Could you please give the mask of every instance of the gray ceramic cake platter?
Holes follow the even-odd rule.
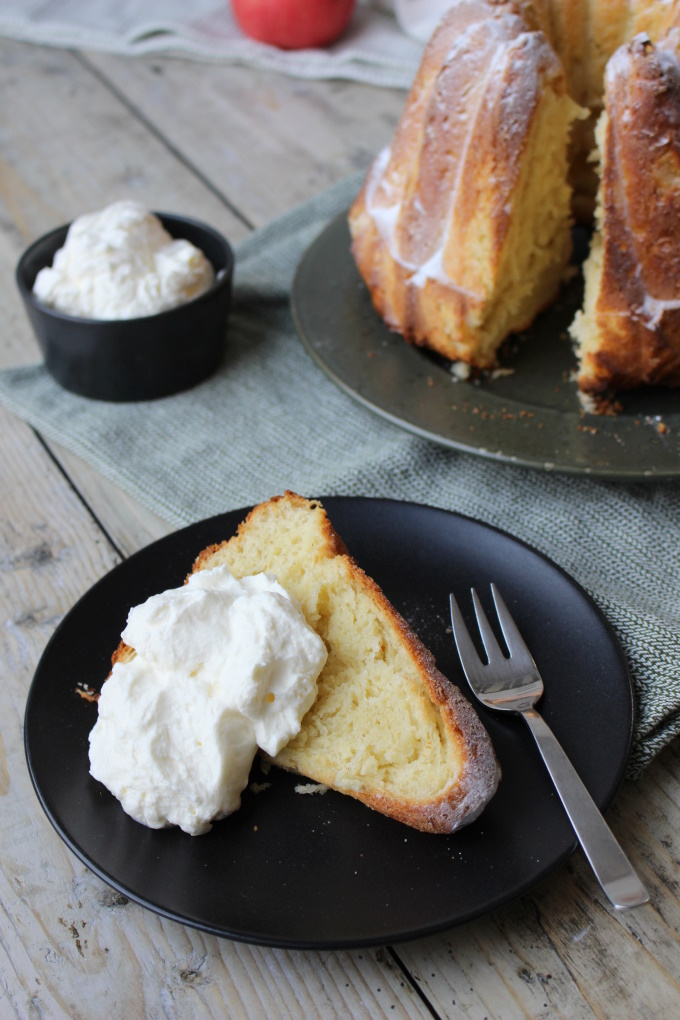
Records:
[[[390,331],[377,315],[351,256],[349,232],[345,213],[332,221],[301,257],[290,298],[296,327],[307,352],[333,381],[356,400],[397,425],[445,446],[496,460],[539,469],[625,481],[642,481],[677,478],[680,474],[680,392],[654,387],[619,395],[620,408],[614,416],[587,414],[580,405],[573,377],[576,363],[567,329],[583,297],[580,275],[565,287],[558,301],[537,319],[529,331],[510,340],[501,353],[500,364],[505,373],[488,374],[477,380],[455,381],[450,364],[438,356],[404,342],[401,336]],[[583,232],[575,232],[575,260],[583,257],[589,241]]]

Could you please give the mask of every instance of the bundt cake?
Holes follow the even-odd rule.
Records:
[[[601,167],[601,182],[596,215],[596,229],[584,269],[585,301],[570,330],[576,343],[580,364],[578,380],[582,392],[594,394],[650,383],[680,385],[680,68],[675,53],[661,44],[656,48],[645,35],[639,35],[629,44],[618,49],[608,63],[605,78],[605,110],[598,124],[597,136]]]
[[[458,4],[445,17],[429,43],[391,146],[380,154],[349,214],[354,256],[377,309],[389,326],[417,344],[423,344],[448,357],[484,367],[493,366],[498,346],[509,333],[522,329],[555,297],[571,252],[570,189],[566,182],[569,127],[581,110],[567,95],[563,68],[542,31],[530,31],[518,5],[484,0]]]
[[[571,217],[591,221],[598,184],[594,127],[601,115],[603,183],[596,237],[588,267],[586,308],[572,329],[584,357],[593,344],[602,349],[598,361],[585,361],[578,382],[588,393],[650,381],[680,382],[669,345],[673,322],[680,342],[680,317],[672,284],[677,260],[672,239],[680,224],[675,212],[680,188],[676,125],[679,111],[672,29],[680,25],[680,0],[461,0],[446,14],[427,48],[391,145],[379,155],[349,213],[353,255],[375,306],[388,325],[413,342],[481,368],[493,367],[499,346],[508,334],[522,329],[554,298],[569,256]],[[611,360],[613,303],[610,309],[608,351],[595,336],[613,294],[639,339],[630,339],[616,364]],[[633,191],[639,216],[649,201],[653,209],[647,221],[623,222]],[[624,279],[639,265],[644,275],[634,287]],[[642,341],[647,347],[633,359],[628,348]],[[619,223],[608,228],[607,221],[617,207]],[[646,181],[643,162],[658,168]],[[602,114],[603,102],[617,108],[611,115]],[[629,119],[636,118],[640,129],[629,130]],[[665,39],[658,51],[649,40]]]

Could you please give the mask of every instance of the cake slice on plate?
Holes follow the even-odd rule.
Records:
[[[475,819],[494,794],[501,776],[489,738],[472,706],[436,668],[433,658],[377,586],[350,557],[320,503],[289,493],[255,507],[233,538],[204,550],[196,561],[194,571],[224,565],[237,577],[268,571],[300,602],[305,618],[325,642],[329,657],[319,676],[317,698],[302,720],[302,730],[273,759],[274,763],[355,798],[381,812],[426,832],[450,832]]]

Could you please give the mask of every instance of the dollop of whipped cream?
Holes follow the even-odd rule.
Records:
[[[300,730],[302,718],[316,698],[318,676],[328,656],[323,641],[307,623],[298,602],[268,572],[237,579],[223,566],[194,573],[184,586],[166,591],[131,609],[121,638],[137,652],[129,662],[117,661],[102,688],[98,704],[98,718],[89,738],[90,773],[116,796],[129,816],[153,828],[176,824],[193,836],[210,830],[211,822],[237,810],[258,747],[273,756]]]
[[[200,295],[211,286],[215,278],[214,269],[202,251],[184,239],[173,240],[156,216],[135,200],[121,200],[100,211],[79,217],[71,224],[63,247],[56,252],[52,266],[41,269],[35,280],[33,293],[42,303],[73,316],[102,320],[117,320],[149,316],[178,306]]]

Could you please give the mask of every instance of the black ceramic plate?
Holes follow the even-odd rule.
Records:
[[[680,393],[659,388],[644,388],[621,396],[622,409],[614,418],[582,413],[571,374],[577,366],[566,331],[582,301],[582,284],[578,277],[565,289],[558,303],[537,319],[529,331],[506,346],[500,362],[513,374],[471,382],[453,382],[449,363],[438,356],[405,343],[399,335],[389,331],[372,307],[370,297],[351,257],[349,233],[344,213],[326,228],[303,256],[294,279],[291,301],[296,326],[307,351],[331,379],[354,398],[397,425],[449,447],[529,467],[622,480],[677,478],[680,474]],[[577,257],[583,254],[588,239],[575,234]]]
[[[68,614],[44,651],[29,694],[25,723],[26,754],[33,782],[47,816],[73,852],[107,883],[157,913],[212,933],[254,943],[301,948],[333,948],[388,943],[431,933],[479,916],[524,893],[566,861],[576,846],[572,831],[523,721],[479,711],[494,743],[504,774],[497,794],[477,822],[449,837],[424,834],[380,815],[342,794],[298,795],[294,789],[301,779],[273,768],[267,778],[272,787],[258,793],[246,790],[241,809],[202,836],[193,838],[176,829],[149,830],[126,816],[115,799],[88,774],[88,734],[96,719],[96,706],[75,695],[78,682],[101,686],[130,606],[165,588],[181,583],[200,548],[230,536],[247,511],[237,511],[193,525],[155,543],[128,559],[95,585]],[[598,804],[605,809],[617,790],[630,747],[633,699],[626,666],[614,635],[586,594],[556,565],[504,533],[458,515],[418,505],[381,500],[324,498],[330,517],[354,555],[434,652],[441,670],[467,694],[449,628],[448,595],[452,589],[465,607],[470,584],[485,594],[492,579],[499,586],[530,645],[547,684],[541,708]],[[265,781],[256,762],[252,780]]]

